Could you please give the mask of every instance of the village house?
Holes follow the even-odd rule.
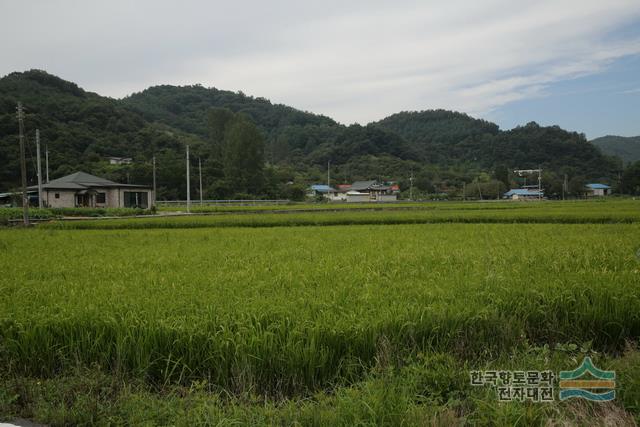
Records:
[[[590,197],[603,197],[611,194],[611,188],[609,185],[597,183],[590,183],[585,186],[586,190],[585,192],[585,196]]]
[[[310,197],[323,196],[331,200],[337,199],[338,195],[338,191],[330,186],[322,184],[315,184],[311,186],[307,195]]]
[[[374,180],[370,180],[368,181],[357,181],[352,184],[346,194],[346,198],[347,202],[352,202],[375,201],[379,202],[388,201],[397,201],[397,191],[390,185],[380,184]]]
[[[319,184],[312,185],[309,189],[308,195],[311,197],[322,195],[328,199],[334,201],[359,202],[373,202],[396,201],[399,188],[397,185],[390,185],[380,184],[373,180],[367,181],[357,181],[352,184],[339,184],[336,189],[327,185]]]
[[[118,183],[83,172],[77,172],[51,181],[42,185],[42,194],[44,206],[54,208],[77,207],[106,208],[131,208],[136,207],[146,209],[153,205],[155,196],[148,186],[132,184],[124,184]],[[31,192],[38,190],[38,186],[32,186],[27,188]]]
[[[507,199],[516,200],[536,200],[544,198],[544,190],[539,191],[536,186],[535,190],[531,188],[511,189],[508,192],[504,193],[503,198]]]
[[[132,164],[132,158],[114,157],[109,157],[109,163],[112,165],[128,165]]]

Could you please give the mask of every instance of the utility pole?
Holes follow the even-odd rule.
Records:
[[[46,183],[49,183],[49,159],[48,144],[45,144],[45,157],[46,179]]]
[[[538,172],[538,196],[539,202],[542,198],[541,194],[542,186],[542,180],[541,176],[542,170],[540,166],[539,165]]]
[[[37,168],[38,194],[38,204],[39,208],[43,208],[43,201],[42,178],[41,164],[40,143],[40,136],[39,129],[36,129],[36,146]]]
[[[565,193],[568,192],[568,179],[567,174],[564,174],[564,178],[562,188],[562,200],[565,200]]]
[[[17,107],[17,114],[19,125],[19,141],[20,153],[22,197],[23,213],[23,222],[24,226],[29,226],[28,206],[29,205],[26,187],[27,182],[26,173],[25,145],[24,138],[24,114],[22,104],[20,101]]]
[[[157,199],[156,190],[156,159],[155,154],[152,158],[152,169],[153,189],[153,206],[157,205],[156,204],[156,197]]]
[[[463,201],[466,201],[466,182],[463,182]]]
[[[190,187],[190,167],[189,162],[190,164],[189,155],[189,147],[187,144],[186,149],[186,169],[187,191],[187,213],[190,213],[191,204]]]
[[[409,200],[413,200],[413,179],[414,181],[413,171],[411,171],[410,180],[410,195]]]
[[[483,200],[481,190],[480,188],[478,179],[476,177],[476,182],[479,193],[480,200]]]
[[[202,180],[202,175],[201,162],[201,158],[197,159],[199,160],[199,187],[200,205],[204,204],[203,203],[203,199]]]
[[[330,165],[331,161],[329,160],[328,159],[327,174],[327,185],[330,189]],[[327,191],[329,191],[328,189]]]

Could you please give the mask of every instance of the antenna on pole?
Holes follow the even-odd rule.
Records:
[[[38,207],[43,209],[43,199],[42,178],[41,164],[40,143],[40,136],[39,129],[36,129],[36,146],[37,168],[38,194]]]
[[[22,103],[18,101],[17,111],[17,115],[19,126],[19,141],[20,153],[21,175],[21,183],[23,215],[23,224],[27,227],[29,224],[28,207],[29,203],[27,194],[26,183],[27,183],[26,172],[25,146],[24,137],[24,115]]]
[[[187,191],[187,212],[190,213],[191,204],[190,187],[190,167],[189,162],[190,164],[189,155],[189,147],[187,144],[186,149],[186,169]]]
[[[532,174],[537,173],[538,175],[538,200],[541,201],[542,199],[542,176],[541,178],[542,168],[540,167],[537,169],[523,170],[517,169],[513,171],[513,172],[519,176],[524,176],[525,180],[525,186],[523,187],[527,188],[526,183],[526,177],[528,174]]]
[[[153,189],[153,206],[157,205],[156,204],[156,197],[157,199],[156,190],[156,159],[155,154],[152,158],[152,169]]]
[[[203,203],[203,198],[202,179],[201,159],[202,158],[198,158],[199,170],[199,187],[200,205],[204,204]]]

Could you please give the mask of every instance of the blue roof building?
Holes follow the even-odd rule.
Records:
[[[606,196],[611,194],[611,188],[609,185],[598,183],[590,183],[585,185],[586,191],[586,196],[591,197],[601,197]]]
[[[526,188],[524,189],[511,189],[502,196],[505,198],[510,198],[514,200],[521,199],[544,198],[544,190],[540,191]]]
[[[335,193],[338,191],[333,188],[327,185],[319,184],[313,184],[315,185],[311,185],[311,190],[315,193],[325,194],[330,193]]]
[[[609,185],[597,183],[588,183],[590,184],[586,184],[586,187],[593,190],[597,190],[598,189],[603,190],[607,190],[611,188]]]

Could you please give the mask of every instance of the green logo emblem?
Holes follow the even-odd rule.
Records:
[[[561,371],[559,376],[560,380],[560,395],[559,393],[560,400],[565,400],[576,397],[599,402],[610,401],[615,398],[615,371],[604,371],[595,367],[590,357],[585,357],[581,365],[573,371]],[[582,379],[588,372],[592,378]]]

